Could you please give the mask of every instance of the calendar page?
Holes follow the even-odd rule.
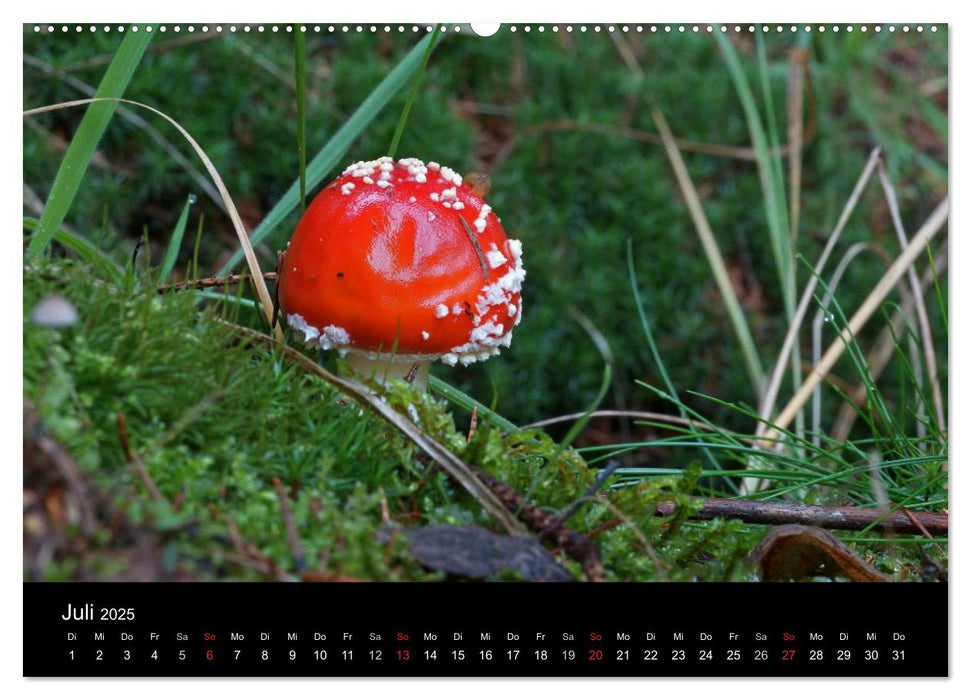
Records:
[[[949,465],[949,29],[947,23],[652,23],[646,10],[608,23],[336,23],[323,10],[296,23],[24,23],[23,28],[23,509],[24,676],[466,677],[948,677]]]

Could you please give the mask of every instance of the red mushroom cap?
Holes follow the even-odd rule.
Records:
[[[500,347],[510,345],[512,329],[522,319],[521,288],[524,277],[520,240],[509,240],[493,210],[450,168],[412,158],[397,160],[385,156],[374,161],[354,163],[317,195],[301,219],[283,257],[278,284],[280,306],[290,327],[303,332],[306,344],[376,357],[394,353],[398,359],[440,359],[447,364],[466,364],[498,354]]]

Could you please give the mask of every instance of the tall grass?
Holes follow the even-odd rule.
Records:
[[[744,65],[730,39],[719,33],[714,34],[747,122],[761,185],[766,226],[759,238],[772,250],[787,331],[767,382],[744,314],[728,279],[724,262],[683,159],[664,118],[656,110],[654,118],[737,339],[756,394],[757,411],[705,397],[753,421],[752,435],[732,436],[700,421],[690,428],[648,422],[643,425],[677,433],[674,438],[589,449],[592,464],[633,451],[684,448],[699,449],[711,466],[702,475],[732,493],[739,484],[742,492],[766,499],[791,494],[809,500],[821,485],[854,495],[854,502],[865,503],[863,484],[873,485],[871,448],[891,444],[893,453],[905,456],[907,469],[923,463],[926,431],[934,436],[931,463],[946,468],[946,446],[940,385],[936,378],[935,349],[926,310],[919,312],[920,356],[916,337],[893,340],[905,375],[901,381],[911,386],[916,402],[914,421],[892,416],[856,338],[903,276],[907,276],[914,305],[923,310],[922,291],[914,266],[920,254],[943,227],[947,217],[947,199],[941,202],[911,241],[904,235],[892,187],[881,163],[879,150],[875,148],[817,262],[797,304],[797,252],[801,178],[802,98],[797,92],[806,88],[799,69],[806,62],[795,54],[789,70],[789,143],[784,146],[779,136],[769,61],[761,32],[755,31],[756,67],[763,105],[760,111]],[[836,322],[830,306],[843,310],[829,287],[821,300],[813,292],[848,220],[873,174],[879,172],[902,251],[853,315]],[[872,432],[874,444],[828,439],[821,424],[821,386],[844,352],[850,357],[865,390],[865,406],[876,407],[876,414],[864,412],[854,400],[844,395],[844,414],[855,407]],[[807,311],[815,298],[820,318],[827,317],[837,336],[827,350],[814,356],[814,365],[804,378],[799,341]],[[672,404],[684,419],[688,408],[671,381],[656,350],[631,267],[630,276],[636,307],[665,390],[643,385]],[[913,500],[909,477],[896,468],[876,492],[890,495],[898,507]],[[777,414],[775,404],[787,369],[793,394]],[[815,396],[811,435],[807,435],[802,412],[810,396]],[[915,493],[940,492],[941,480],[935,477]],[[650,469],[621,470],[621,477],[651,473]],[[788,198],[782,158],[790,158]],[[851,264],[852,255],[841,260],[835,279]],[[925,417],[928,406],[936,418],[929,426]],[[843,416],[834,426],[839,432],[849,416]],[[913,348],[906,357],[900,343]],[[922,363],[930,380],[925,384]]]
[[[158,283],[162,284],[168,280],[171,273],[175,266],[184,236],[188,221],[189,212],[191,205],[195,203],[196,199],[194,195],[190,195],[187,199],[170,238],[162,264],[159,271]]]
[[[790,235],[784,185],[782,175],[781,154],[769,86],[767,62],[760,31],[756,33],[761,81],[769,126],[769,131],[765,128],[743,66],[733,46],[726,36],[720,33],[715,34],[743,109],[755,153],[762,190],[767,226],[767,238],[775,260],[779,287],[787,322],[792,323],[795,311],[795,263]],[[794,344],[789,352],[792,387],[800,386],[802,374],[799,345]],[[802,428],[802,413],[797,413],[798,429]]]
[[[28,254],[37,255],[43,252],[59,228],[71,205],[80,186],[89,162],[116,109],[116,103],[111,101],[101,101],[90,104],[71,142],[58,170],[37,228],[28,245]],[[124,94],[133,74],[152,38],[145,25],[132,25],[125,35],[113,57],[95,94],[95,98],[119,98]]]

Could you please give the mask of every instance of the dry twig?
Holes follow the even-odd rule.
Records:
[[[158,286],[155,290],[159,293],[164,293],[191,290],[198,290],[215,287],[224,287],[234,285],[249,280],[252,276],[248,274],[238,274],[234,273],[223,277],[210,277],[193,280],[187,280]],[[264,281],[275,281],[277,278],[277,272],[266,272],[262,274]]]
[[[702,501],[702,508],[690,518],[697,520],[711,520],[716,518],[737,519],[747,523],[776,525],[789,524],[809,525],[821,528],[858,531],[879,524],[900,534],[920,534],[944,536],[948,535],[948,515],[944,513],[934,513],[907,511],[888,514],[881,509],[835,506],[825,506],[718,498],[707,498]],[[663,502],[656,506],[656,515],[667,517],[675,512],[675,503]]]

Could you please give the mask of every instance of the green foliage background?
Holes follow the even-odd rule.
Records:
[[[452,31],[435,47],[397,154],[442,162],[461,172],[487,169],[493,180],[490,201],[510,236],[523,239],[527,274],[523,322],[502,358],[468,368],[436,368],[434,372],[518,424],[585,409],[600,388],[604,358],[575,317],[587,316],[609,345],[615,369],[604,407],[671,411],[668,404],[636,382],[661,384],[637,318],[627,270],[627,241],[633,241],[635,273],[663,359],[687,404],[725,428],[751,431],[753,423],[732,407],[697,397],[697,393],[754,406],[754,394],[704,256],[661,147],[629,136],[656,133],[649,109],[659,107],[679,139],[747,148],[750,134],[722,56],[714,39],[702,34],[611,32],[502,31],[488,40]],[[237,247],[228,219],[181,167],[140,128],[115,115],[65,223],[125,266],[139,237],[148,236],[125,295],[112,294],[63,259],[56,273],[44,264],[25,272],[24,319],[43,292],[59,288],[82,309],[82,326],[60,332],[24,324],[25,393],[37,402],[48,425],[90,472],[137,490],[118,453],[113,416],[122,410],[160,489],[170,498],[188,488],[185,512],[152,514],[154,524],[176,522],[161,543],[178,553],[166,576],[249,576],[255,574],[211,555],[224,534],[226,513],[234,513],[241,532],[272,560],[290,565],[271,477],[302,485],[294,505],[312,568],[319,565],[365,578],[428,578],[408,557],[388,554],[373,543],[382,496],[417,523],[488,521],[440,472],[429,473],[406,440],[284,362],[236,342],[212,317],[223,311],[259,328],[257,316],[246,308],[214,306],[202,314],[191,298],[158,297],[136,284],[142,272],[160,263],[187,196],[196,195],[175,273],[186,276],[198,224],[202,228],[199,276],[215,272]],[[873,146],[882,147],[908,229],[912,231],[947,190],[947,30],[931,34],[769,34],[765,39],[775,121],[784,125],[788,53],[796,45],[810,49],[811,135],[805,147],[799,252],[814,261]],[[224,32],[220,35],[158,35],[125,93],[174,117],[203,145],[252,228],[298,176],[292,35]],[[735,279],[764,364],[770,367],[786,328],[755,163],[685,150],[685,159]],[[642,504],[694,488],[673,477],[614,492],[615,504],[636,522],[600,537],[605,560],[616,579],[658,579],[657,565],[631,545],[634,527],[660,549],[671,578],[737,578],[747,574],[739,562],[763,530],[731,523],[663,529]],[[307,36],[307,129],[309,154],[317,151],[418,39],[418,34],[312,33]],[[78,99],[77,80],[95,87],[119,42],[118,34],[38,35],[24,32],[24,108]],[[42,202],[83,111],[75,108],[24,119],[24,183]],[[495,473],[550,508],[565,506],[592,482],[585,470],[536,477],[531,462],[506,446],[490,458]],[[898,248],[879,189],[870,185],[840,245],[867,240],[892,252]],[[406,96],[404,89],[354,143],[344,161],[375,158],[386,151]],[[855,309],[884,269],[876,257],[853,266],[838,294],[842,308]],[[624,462],[629,466],[682,468],[698,456],[696,450],[659,446]],[[269,270],[297,220],[294,214],[257,250]],[[757,87],[756,49],[750,35],[730,37]],[[583,510],[572,527],[593,530],[612,516],[599,506]],[[623,431],[598,425],[608,436],[582,435],[579,444],[620,441]],[[909,388],[891,380],[885,394],[905,407]],[[553,442],[539,436],[530,449],[549,462]],[[151,121],[178,150],[189,153],[172,128]],[[43,577],[77,576],[85,557]],[[846,359],[835,372],[855,381],[857,369]],[[931,303],[932,325],[943,328],[942,309]],[[429,415],[445,420],[442,406],[428,407]],[[946,372],[945,341],[935,349]],[[25,194],[25,216],[39,215]],[[454,437],[449,416],[442,435]],[[902,363],[886,376],[907,374]],[[603,127],[628,134],[595,133]]]

